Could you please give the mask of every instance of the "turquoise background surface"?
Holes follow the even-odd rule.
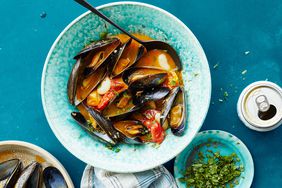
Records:
[[[219,129],[227,131],[233,134],[243,141],[249,149],[254,159],[255,175],[252,187],[259,188],[269,187],[278,188],[282,183],[282,152],[281,148],[282,138],[282,127],[267,133],[260,133],[249,130],[242,124],[237,116],[236,103],[240,93],[244,87],[255,81],[268,79],[282,86],[282,1],[278,0],[267,1],[259,0],[219,0],[215,1],[193,0],[144,0],[143,2],[158,6],[172,13],[185,23],[197,37],[205,50],[211,69],[213,89],[210,109],[202,130],[213,129]],[[9,140],[13,139],[27,141],[39,145],[50,152],[61,161],[68,171],[77,187],[79,187],[80,181],[85,164],[74,157],[58,142],[48,125],[42,108],[40,92],[40,84],[43,65],[48,52],[53,42],[66,25],[86,10],[70,0],[46,0],[36,1],[32,0],[12,1],[1,0],[0,13],[1,22],[0,29],[0,54],[1,58],[0,79],[0,95],[1,99],[0,108],[0,140]],[[91,1],[98,5],[113,2],[108,0]],[[229,95],[226,101],[220,102],[226,90]],[[165,165],[172,171],[173,161]],[[39,16],[42,12],[48,13],[44,19]],[[243,70],[247,70],[246,74],[242,74]]]

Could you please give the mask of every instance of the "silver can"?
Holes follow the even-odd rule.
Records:
[[[282,124],[282,88],[278,86],[278,85],[268,81],[259,81],[251,84],[244,89],[240,95],[237,105],[237,112],[239,117],[244,124],[249,128],[254,130],[263,132],[272,130],[278,127]]]

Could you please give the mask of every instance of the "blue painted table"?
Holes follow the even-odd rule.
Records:
[[[211,69],[213,89],[212,94],[212,103],[202,130],[213,129],[219,129],[227,131],[237,136],[246,144],[253,156],[255,165],[255,175],[253,187],[258,188],[270,187],[275,188],[281,187],[282,181],[282,127],[267,133],[260,133],[249,130],[238,119],[236,111],[236,103],[242,88],[255,81],[268,79],[282,86],[282,0],[267,1],[261,0],[221,0],[215,1],[193,0],[188,1],[184,0],[144,0],[144,2],[154,4],[172,13],[182,20],[196,35],[204,48],[210,64]],[[0,107],[0,140],[9,140],[13,139],[27,141],[38,145],[49,151],[62,162],[70,174],[77,188],[79,187],[80,181],[85,164],[74,157],[58,142],[48,125],[41,105],[40,86],[41,75],[44,61],[50,47],[62,29],[72,20],[86,10],[70,0],[46,0],[36,1],[32,0],[8,1],[2,0],[0,8],[0,54],[1,58],[0,79],[0,96],[1,100]],[[96,0],[94,4],[99,5],[110,2],[109,0]],[[227,101],[220,102],[225,91],[229,92]],[[165,165],[172,171],[173,160]]]

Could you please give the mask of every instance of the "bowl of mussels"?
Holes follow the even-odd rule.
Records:
[[[43,149],[39,147],[29,143],[20,141],[2,141],[0,144],[0,187],[8,188],[13,187],[40,187],[53,188],[57,187],[64,188],[73,188],[74,186],[71,179],[69,175],[65,169],[59,161],[53,156],[49,153]]]
[[[170,45],[176,52],[180,59],[176,59],[168,50],[162,49],[157,45],[148,47],[131,38],[90,12],[84,13],[67,26],[58,37],[51,48],[45,62],[42,78],[42,101],[46,117],[52,130],[61,143],[74,155],[83,161],[96,167],[116,172],[137,172],[152,168],[164,163],[173,158],[183,150],[191,141],[202,125],[209,107],[211,92],[211,82],[209,68],[206,57],[202,48],[193,33],[177,18],[164,10],[147,4],[130,2],[122,2],[109,4],[98,7],[99,10],[139,39],[145,41],[162,41]]]

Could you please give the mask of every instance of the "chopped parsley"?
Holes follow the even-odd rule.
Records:
[[[244,70],[240,73],[243,75],[245,75],[247,72],[247,70]]]
[[[109,144],[105,145],[106,148],[115,152],[116,153],[120,152],[121,149],[119,147],[111,145],[112,144]]]
[[[219,65],[217,62],[213,67],[213,69],[216,69]]]
[[[107,38],[108,34],[108,32],[101,32],[100,35],[100,39],[104,39]]]
[[[178,179],[182,182],[186,183],[187,187],[202,188],[208,188],[227,187],[228,184],[230,188],[233,187],[239,183],[238,179],[240,178],[241,173],[244,169],[243,165],[239,164],[240,159],[235,153],[225,156],[221,155],[220,152],[214,152],[210,150],[205,154],[201,152],[198,153],[198,157],[192,163],[185,171],[182,178]]]

